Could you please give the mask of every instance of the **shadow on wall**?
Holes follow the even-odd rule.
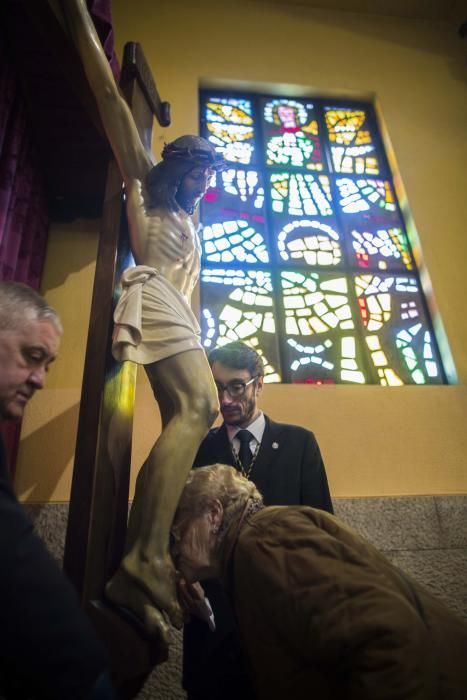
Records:
[[[68,409],[21,440],[21,456],[16,485],[17,494],[27,503],[45,503],[51,499],[58,483],[65,472],[74,454],[79,411],[79,402]]]
[[[47,256],[44,278],[48,290],[60,289],[70,276],[78,274],[90,265],[94,265],[97,255],[100,221],[96,219],[75,219],[70,222],[51,222],[49,245],[53,244],[53,261]]]

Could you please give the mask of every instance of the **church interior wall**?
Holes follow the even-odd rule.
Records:
[[[113,11],[117,51],[120,56],[126,40],[140,41],[162,96],[172,104],[173,122],[167,130],[155,127],[154,150],[159,155],[164,142],[198,130],[198,87],[218,84],[240,89],[288,92],[295,95],[321,93],[376,98],[398,170],[395,174],[399,191],[411,206],[410,232],[440,336],[453,382],[450,386],[416,387],[268,385],[264,390],[262,409],[279,420],[303,425],[315,431],[323,453],[333,496],[341,498],[454,494],[467,494],[467,438],[465,428],[467,401],[467,314],[461,309],[467,298],[467,277],[463,268],[467,258],[465,178],[465,72],[461,41],[454,26],[445,23],[330,12],[269,2],[178,2],[142,0],[135,6],[123,0],[113,0]],[[83,221],[52,225],[42,291],[63,317],[65,332],[61,356],[50,372],[47,387],[32,402],[25,417],[17,473],[17,490],[22,499],[31,502],[64,502],[68,501],[99,221]],[[133,478],[161,426],[143,372],[139,373],[133,449]]]

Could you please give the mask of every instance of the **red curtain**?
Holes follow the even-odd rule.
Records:
[[[47,205],[36,156],[23,97],[18,87],[18,77],[2,37],[0,37],[0,279],[7,280],[12,279],[26,283],[35,289],[39,288],[46,248],[48,225]],[[13,471],[16,460],[20,430],[20,423],[7,422],[1,428],[10,465]]]
[[[31,133],[28,124],[28,117],[13,65],[9,59],[7,51],[2,41],[0,49],[0,279],[13,279],[27,283],[35,289],[39,288],[46,246],[48,226],[47,205]]]
[[[21,281],[38,290],[40,286],[47,242],[49,222],[46,194],[42,181],[40,163],[34,146],[33,133],[30,127],[30,118],[21,88],[21,81],[2,32],[0,32],[0,279]],[[111,0],[88,0],[88,6],[115,76],[118,81],[119,65],[115,55],[111,15]],[[20,430],[20,423],[8,422],[0,426],[0,431],[4,437],[9,463],[13,472],[16,460]]]

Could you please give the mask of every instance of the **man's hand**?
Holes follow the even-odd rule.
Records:
[[[214,616],[209,601],[205,595],[204,591],[199,582],[189,583],[183,578],[178,581],[178,589],[177,589],[179,601],[183,611],[186,615],[187,619],[193,615],[206,622],[211,630],[215,631],[215,623]]]

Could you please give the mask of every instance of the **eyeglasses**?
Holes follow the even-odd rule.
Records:
[[[233,380],[224,385],[216,381],[216,385],[219,396],[220,395],[221,397],[226,390],[231,398],[238,398],[244,395],[246,388],[256,380],[257,376],[255,376],[246,382],[239,380]]]

